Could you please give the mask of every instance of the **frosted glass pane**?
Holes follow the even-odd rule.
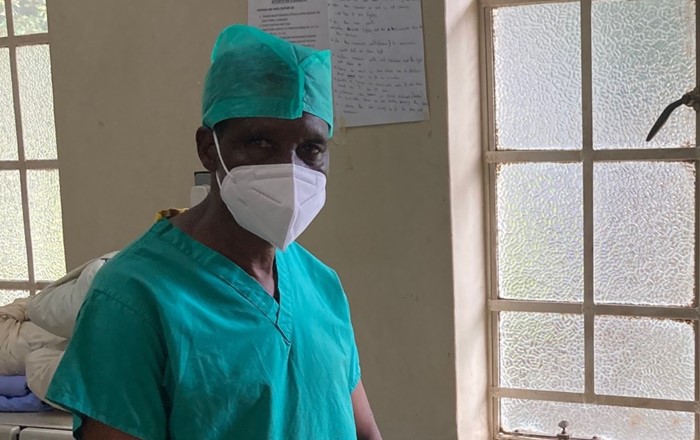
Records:
[[[497,175],[497,244],[499,294],[500,298],[560,301],[582,301],[583,289],[583,216],[582,193],[582,169],[580,164],[534,163],[499,165]]]
[[[19,298],[25,298],[29,296],[29,291],[13,290],[0,290],[0,307],[11,303]]]
[[[8,35],[7,32],[7,26],[5,12],[5,4],[4,0],[0,0],[0,37],[5,37]]]
[[[694,440],[694,414],[677,412],[620,407],[509,399],[501,399],[501,417],[502,429],[507,432],[513,432],[517,429],[528,432],[551,435],[562,431],[556,427],[560,421],[567,420],[570,424],[569,432],[576,438],[591,438],[595,435],[605,440]]]
[[[65,275],[65,264],[59,179],[58,170],[28,170],[28,184],[30,219],[35,274],[35,278],[40,281],[52,281]]]
[[[667,105],[695,87],[696,82],[695,11],[695,0],[594,0],[592,5],[593,97],[594,146],[598,149],[691,147],[695,145],[695,113],[693,109],[684,106],[676,111],[651,143],[646,143],[645,139],[656,119]]]
[[[12,83],[10,69],[9,49],[5,48],[0,48],[0,110],[0,143],[0,160],[18,160],[18,155],[15,116],[13,98]]]
[[[597,302],[650,305],[690,305],[693,299],[695,262],[694,258],[695,216],[694,201],[695,171],[692,165],[684,163],[662,162],[596,164],[594,170],[594,280],[595,298]]]
[[[581,149],[582,133],[580,41],[580,5],[574,2],[497,8],[493,10],[494,65],[497,148],[502,150]]]
[[[12,0],[13,10],[14,35],[23,35],[40,33],[44,33],[48,31],[46,6],[46,0]]]
[[[500,316],[500,363],[501,387],[554,391],[584,392],[584,329],[582,316],[540,313],[502,312]]]
[[[668,320],[598,316],[595,321],[595,375],[596,392],[600,394],[693,401],[694,397],[694,332],[692,324]]]
[[[54,112],[49,46],[47,45],[17,47],[17,55],[21,110],[25,152],[26,158],[30,160],[49,159],[57,159],[57,154],[54,121]]]
[[[0,171],[0,207],[2,207],[2,215],[0,215],[0,279],[21,281],[28,280],[28,270],[21,193],[20,178],[19,171]]]

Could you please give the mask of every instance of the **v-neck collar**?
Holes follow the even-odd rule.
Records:
[[[292,310],[294,290],[288,266],[283,251],[277,249],[275,255],[275,263],[277,270],[277,288],[279,292],[279,302],[272,296],[253,278],[239,266],[220,253],[196,240],[175,226],[167,218],[159,221],[152,227],[151,231],[197,262],[201,270],[206,270],[230,286],[253,305],[276,326],[287,343],[291,343],[292,329]]]

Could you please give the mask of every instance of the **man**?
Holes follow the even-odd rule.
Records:
[[[333,128],[330,53],[297,46],[244,25],[226,28],[217,40],[203,91],[203,126],[197,130],[196,141],[200,161],[212,174],[212,191],[203,203],[184,213],[158,222],[146,234],[119,253],[100,271],[82,308],[72,340],[49,391],[49,399],[74,413],[76,437],[88,440],[159,439],[254,440],[381,440],[360,379],[359,361],[346,298],[335,273],[294,242],[323,206],[328,162],[328,140]]]

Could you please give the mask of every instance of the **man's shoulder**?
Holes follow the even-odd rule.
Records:
[[[158,236],[158,229],[156,224],[149,230],[118,253],[105,264],[96,275],[92,285],[93,289],[99,290],[114,297],[131,296],[135,292],[141,292],[151,290],[152,284],[160,278],[156,274],[162,274],[168,263],[170,252],[165,251],[166,246]]]
[[[340,301],[341,304],[345,304],[346,296],[339,277],[336,271],[302,246],[295,243],[287,249],[284,254],[287,266],[290,267],[294,277],[298,280],[307,280],[299,282],[305,282],[307,286],[313,285],[322,295],[326,301]]]
[[[333,278],[338,278],[338,276],[334,269],[332,268],[308,250],[298,243],[293,243],[283,254],[287,260],[304,267],[308,270],[312,270],[315,272],[326,275]]]

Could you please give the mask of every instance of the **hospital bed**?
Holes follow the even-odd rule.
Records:
[[[44,413],[0,413],[0,440],[69,440],[73,439],[72,432],[72,418],[70,414],[57,410]]]
[[[72,418],[70,414],[56,410],[45,413],[0,413],[0,440],[72,440]],[[210,191],[209,182],[210,176],[209,172],[197,172],[194,177],[195,185],[191,188],[190,199],[190,206],[194,206],[202,201]]]

